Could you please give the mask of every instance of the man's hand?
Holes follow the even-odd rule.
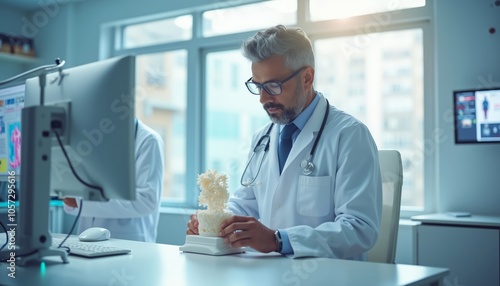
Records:
[[[77,208],[78,206],[75,198],[64,198],[63,200],[64,204],[65,204],[70,207]]]
[[[266,227],[256,219],[254,217],[240,216],[233,216],[230,218],[225,220],[221,225],[221,231],[219,236],[224,238],[225,242],[230,243],[232,247],[250,247],[258,251],[266,253],[275,251],[277,247],[274,235],[275,231]]]
[[[190,217],[190,219],[188,222],[188,228],[186,232],[187,235],[199,235],[198,227],[199,223],[197,219],[197,215],[196,214],[192,214]]]

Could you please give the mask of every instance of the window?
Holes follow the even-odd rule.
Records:
[[[179,50],[167,52],[141,55],[136,57],[136,116],[143,122],[157,131],[164,141],[165,165],[164,188],[163,199],[174,201],[185,201],[185,186],[184,182],[186,171],[186,106],[187,94],[186,90],[187,82],[187,50]]]
[[[125,26],[123,29],[123,48],[126,49],[135,48],[154,45],[171,42],[191,39],[192,35],[192,15],[184,15],[174,18],[166,19],[143,23]]]
[[[194,8],[191,13],[170,11],[169,16],[152,21],[127,19],[123,24],[114,24],[115,43],[122,43],[107,53],[111,56],[132,52],[137,54],[137,81],[140,92],[137,102],[137,116],[160,133],[165,140],[166,168],[164,201],[166,206],[180,206],[197,207],[198,188],[195,177],[208,169],[217,169],[228,174],[230,192],[240,185],[240,177],[246,164],[252,135],[259,128],[268,123],[269,119],[256,96],[246,90],[244,83],[251,75],[250,63],[242,56],[239,47],[244,38],[275,24],[300,25],[312,40],[316,56],[315,88],[326,96],[333,105],[355,116],[369,127],[380,149],[393,148],[401,152],[404,165],[404,176],[402,208],[422,209],[427,205],[425,186],[433,186],[433,178],[424,178],[424,166],[432,167],[436,154],[423,155],[424,136],[431,137],[432,119],[424,119],[424,34],[428,32],[424,19],[431,19],[433,10],[425,7],[426,0],[393,1],[389,0],[360,0],[354,4],[343,0],[334,1],[314,0],[273,0],[241,5],[239,1],[214,1],[206,6]],[[374,29],[366,25],[377,22],[378,26]]]
[[[240,49],[224,51],[208,53],[206,57],[206,115],[205,120],[206,124],[206,169],[214,169],[223,170],[228,176],[228,184],[230,193],[240,185],[240,177],[246,165],[252,133],[269,121],[269,120],[259,101],[259,97],[248,92],[244,83],[251,75],[250,62],[241,56]],[[220,77],[221,81],[213,80]]]
[[[411,181],[423,181],[423,158],[414,153],[418,151],[414,142],[423,142],[423,131],[421,126],[415,123],[423,121],[423,52],[422,29],[410,29],[412,30],[395,31],[380,33],[368,36],[372,42],[348,55],[343,52],[344,47],[355,41],[354,36],[322,39],[314,41],[317,63],[325,62],[329,64],[319,64],[316,69],[316,88],[324,93],[333,105],[355,116],[366,124],[374,136],[379,149],[385,149],[394,148],[400,151],[404,160],[410,161],[414,166],[405,170],[405,182],[402,193],[402,205],[416,207],[424,207],[424,194],[421,184],[415,184]],[[335,82],[330,80],[329,74],[345,77]],[[412,69],[402,73],[398,71],[406,69],[408,61],[412,63]],[[363,61],[353,60],[352,57],[366,59]],[[383,74],[391,74],[391,77],[384,77]]]
[[[296,0],[273,0],[260,3],[239,6],[232,8],[226,8],[207,11],[203,13],[203,36],[207,37],[254,30],[259,29],[263,29],[273,25],[281,24],[286,25],[291,25],[296,23],[296,18],[297,4]]]
[[[425,6],[425,0],[407,0],[403,1],[385,0],[380,0],[376,1],[372,0],[358,0],[354,3],[348,0],[337,0],[333,1],[317,0],[310,0],[310,17],[311,21],[318,21],[334,19],[341,19],[355,16],[372,14],[382,12],[406,9]]]
[[[147,57],[147,62],[144,66],[147,68],[144,71],[146,79],[146,84],[151,87],[155,86],[160,89],[166,87],[167,82],[166,81],[166,77],[163,58],[165,56],[161,54],[154,54]]]

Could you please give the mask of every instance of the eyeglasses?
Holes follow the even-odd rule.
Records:
[[[245,83],[245,84],[247,88],[251,93],[256,95],[260,95],[263,88],[268,94],[275,96],[278,95],[282,93],[282,84],[283,84],[291,79],[301,72],[305,67],[303,67],[294,72],[293,74],[279,82],[270,81],[262,84],[251,81],[252,77],[248,80]]]

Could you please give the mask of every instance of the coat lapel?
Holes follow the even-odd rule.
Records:
[[[286,163],[281,174],[285,173],[289,166],[292,166],[300,168],[300,162],[308,157],[314,142],[315,137],[319,131],[324,115],[324,111],[326,107],[326,99],[320,94],[320,99],[313,113],[307,122],[303,129],[299,134],[293,145]],[[276,156],[276,161],[278,173],[279,175],[279,168],[278,164],[277,155]],[[277,154],[277,147],[276,145],[275,153]]]

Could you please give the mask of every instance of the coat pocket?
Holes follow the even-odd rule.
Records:
[[[298,214],[305,216],[321,217],[329,214],[332,202],[331,195],[331,176],[312,177],[308,176],[299,176],[299,183],[297,191],[297,210]]]

